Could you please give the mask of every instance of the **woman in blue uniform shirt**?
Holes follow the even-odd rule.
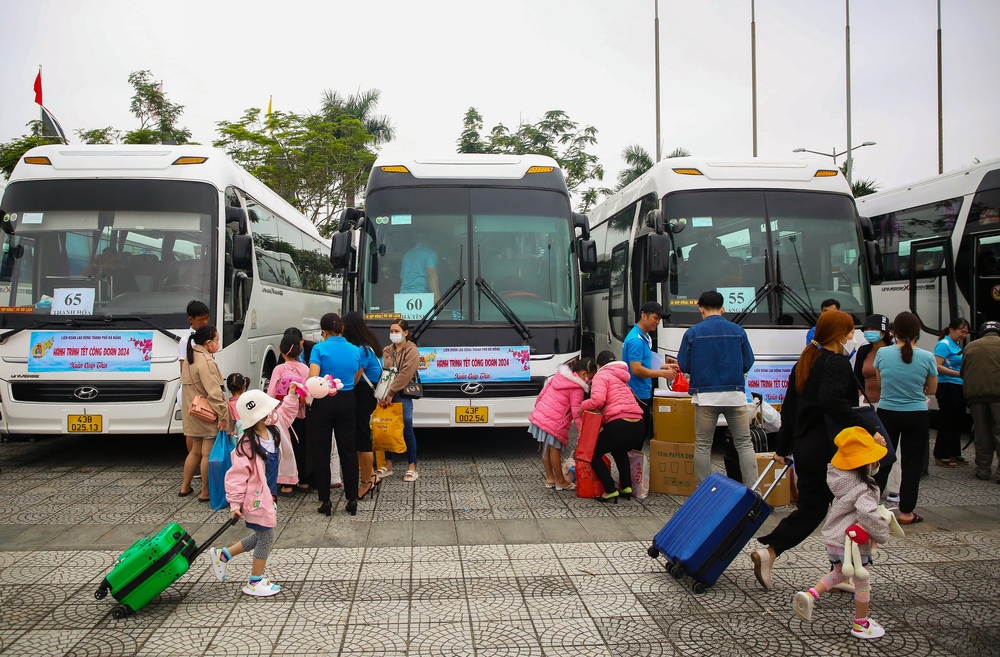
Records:
[[[307,416],[310,456],[316,487],[321,504],[317,511],[328,516],[332,514],[330,495],[331,474],[330,469],[331,437],[335,437],[340,458],[343,465],[344,493],[347,500],[345,511],[356,516],[359,481],[355,440],[356,420],[356,403],[354,387],[362,373],[361,350],[347,341],[343,336],[345,325],[338,313],[327,313],[321,319],[320,326],[324,340],[314,346],[310,355],[309,376],[330,376],[341,380],[343,387],[337,394],[315,399]]]

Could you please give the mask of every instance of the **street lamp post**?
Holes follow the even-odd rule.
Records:
[[[876,142],[871,141],[867,141],[859,145],[848,148],[848,149],[838,153],[834,147],[831,152],[822,152],[801,148],[792,149],[794,153],[810,153],[825,156],[831,156],[833,159],[836,167],[837,158],[846,154],[850,158],[850,153],[854,150],[863,147],[876,145]],[[851,175],[851,167],[848,167],[846,176],[848,184],[852,184]]]

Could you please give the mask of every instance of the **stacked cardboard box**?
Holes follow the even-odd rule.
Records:
[[[767,502],[771,507],[784,506],[791,503],[791,480],[794,475],[791,468],[783,479],[778,483],[771,495],[767,498]],[[766,478],[761,483],[759,490],[763,495],[772,484],[775,478],[781,471],[783,467],[776,463]],[[755,456],[757,457],[758,477],[772,460],[772,453],[759,453]]]
[[[695,488],[694,465],[694,442],[667,442],[655,439],[650,441],[650,480],[649,489],[651,493],[659,493],[689,496]]]
[[[653,410],[654,440],[677,443],[695,443],[695,412],[696,408],[691,402],[691,396],[683,397],[653,397]]]

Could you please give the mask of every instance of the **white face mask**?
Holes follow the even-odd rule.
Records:
[[[857,349],[857,344],[854,338],[852,337],[843,343],[841,343],[844,351],[844,354],[851,358]]]
[[[404,339],[404,335],[401,333],[390,333],[389,337],[391,342],[394,344],[398,344],[402,343]]]

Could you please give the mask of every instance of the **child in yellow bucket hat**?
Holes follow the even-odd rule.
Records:
[[[855,616],[851,629],[851,635],[863,639],[873,639],[885,635],[884,628],[868,617],[870,597],[870,573],[866,567],[872,563],[871,554],[877,543],[883,543],[888,540],[890,533],[903,534],[897,523],[890,528],[890,520],[896,520],[880,503],[879,489],[873,477],[877,473],[880,459],[886,455],[888,449],[874,440],[871,434],[861,427],[851,427],[840,432],[835,439],[837,451],[827,469],[827,483],[834,496],[822,533],[833,569],[808,590],[796,593],[793,599],[793,612],[805,621],[810,621],[814,604],[823,593],[853,577],[855,586]]]

